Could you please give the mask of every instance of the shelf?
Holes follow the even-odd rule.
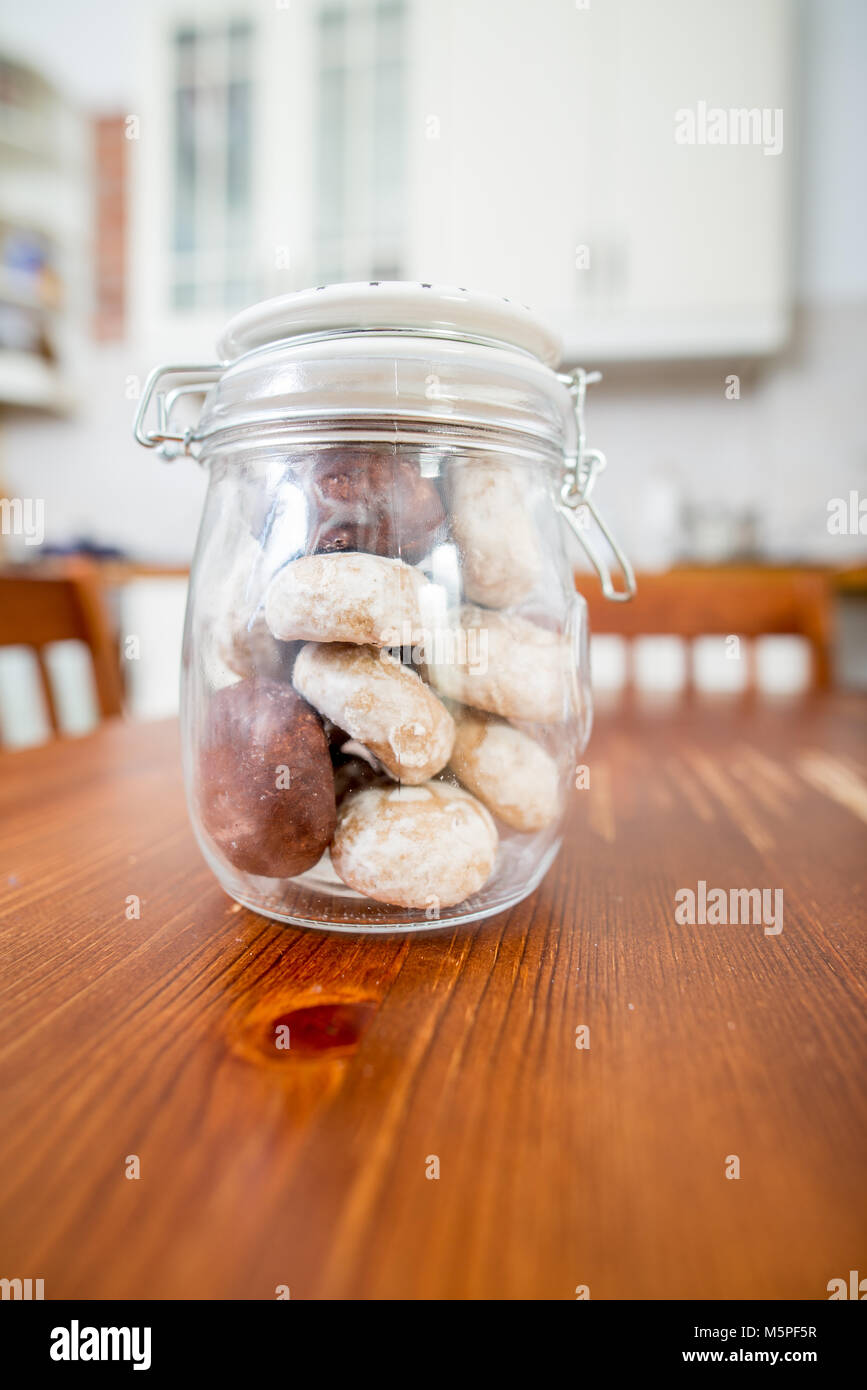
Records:
[[[32,354],[10,350],[0,350],[0,405],[43,409],[58,413],[65,413],[73,408],[75,397],[70,384],[59,370]]]

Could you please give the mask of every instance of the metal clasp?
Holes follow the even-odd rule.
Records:
[[[559,380],[568,388],[573,401],[577,428],[577,442],[575,456],[566,459],[560,495],[560,509],[575,533],[599,577],[604,596],[611,601],[626,602],[634,597],[637,587],[632,566],[590,498],[597,476],[607,467],[607,460],[601,451],[587,448],[584,417],[586,387],[602,380],[602,374],[578,368],[571,373],[559,374]],[[593,520],[616,560],[622,572],[625,588],[616,589],[610,569],[589,536],[589,519]]]
[[[164,365],[155,368],[148,376],[134,421],[134,436],[143,447],[156,449],[163,459],[172,460],[181,454],[190,454],[194,432],[190,427],[181,434],[171,431],[170,427],[172,410],[180,396],[206,391],[212,380],[221,375],[225,367],[215,364],[201,365]],[[176,386],[170,391],[155,389],[164,377],[194,378]],[[145,430],[145,422],[151,401],[156,392],[156,430]]]

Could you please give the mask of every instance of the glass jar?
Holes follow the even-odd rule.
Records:
[[[135,437],[169,457],[190,452],[209,472],[209,487],[191,575],[184,642],[181,701],[184,763],[190,814],[202,852],[225,891],[246,907],[286,923],[344,931],[418,930],[484,918],[514,905],[536,888],[561,846],[567,803],[591,724],[586,605],[575,589],[568,536],[582,540],[611,598],[629,597],[634,581],[620,554],[627,587],[617,591],[590,537],[597,515],[588,494],[604,458],[585,447],[582,418],[586,373],[558,374],[559,343],[523,306],[439,287],[392,283],[327,287],[267,301],[235,317],[218,345],[219,366],[163,367],[151,374],[139,408]],[[184,397],[207,391],[197,420],[182,432],[171,426]]]

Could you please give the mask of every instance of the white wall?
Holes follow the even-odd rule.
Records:
[[[118,546],[137,559],[181,564],[189,560],[196,533],[206,480],[201,470],[188,458],[168,465],[133,442],[132,421],[136,402],[126,394],[144,381],[149,366],[129,344],[92,345],[77,370],[78,405],[72,415],[61,417],[10,413],[0,424],[0,485],[7,495],[45,499],[46,542],[59,544],[83,535],[101,543]],[[24,552],[24,542],[10,536],[7,550]]]
[[[779,560],[810,560],[842,564],[864,557],[865,537],[828,533],[828,501],[860,488],[863,495],[867,481],[867,442],[864,429],[863,390],[867,367],[867,301],[813,305],[799,311],[794,345],[773,367],[757,368],[736,361],[702,369],[608,370],[601,384],[590,389],[587,439],[607,454],[610,470],[597,484],[596,498],[637,565],[663,564],[669,558],[660,547],[660,497],[755,512],[759,540],[765,553]],[[726,378],[733,373],[740,375],[740,399],[726,398]]]
[[[4,6],[0,24],[0,42],[4,52],[36,66],[57,84],[85,111],[108,114],[134,111],[136,60],[135,38],[139,5],[123,0],[41,0],[21,0]]]

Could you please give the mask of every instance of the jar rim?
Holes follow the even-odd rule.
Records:
[[[562,448],[548,437],[516,430],[484,426],[466,426],[384,416],[352,420],[312,416],[289,422],[278,417],[258,422],[254,433],[242,422],[229,425],[209,435],[195,456],[206,466],[216,457],[280,454],[301,450],[374,446],[463,453],[481,458],[494,453],[559,469],[562,465]]]

